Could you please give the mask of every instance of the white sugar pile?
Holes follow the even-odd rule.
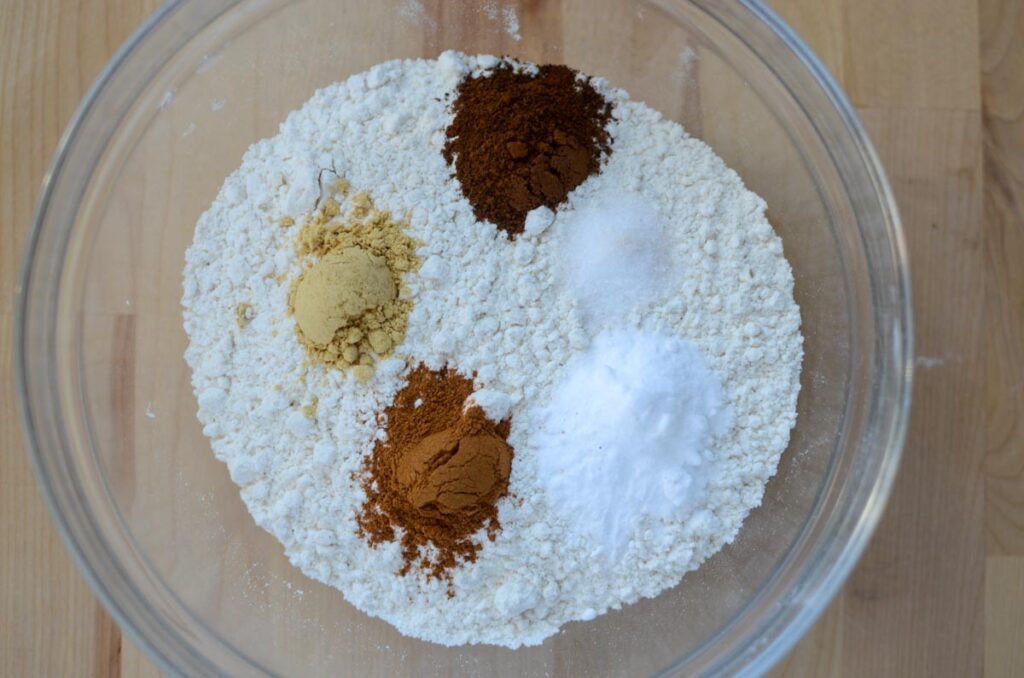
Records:
[[[664,247],[665,237],[664,226],[655,208],[635,194],[613,194],[601,197],[600,202],[569,212],[564,216],[565,234],[559,255],[560,263],[580,305],[591,324],[602,325],[620,320],[632,309],[652,301],[665,286],[669,265]]]

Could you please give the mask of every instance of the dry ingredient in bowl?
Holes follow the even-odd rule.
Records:
[[[482,527],[492,542],[500,528],[495,502],[507,493],[513,451],[506,441],[511,422],[491,422],[480,407],[467,402],[473,390],[473,382],[450,369],[431,370],[422,364],[410,373],[408,382],[385,412],[387,440],[377,442],[372,455],[366,459],[362,486],[368,498],[358,518],[359,530],[374,544],[395,540],[400,529],[404,563],[399,573],[405,576],[415,564],[437,578],[463,561],[473,561],[482,546],[471,538]]]
[[[329,191],[329,195],[303,225],[297,238],[297,251],[310,261],[309,267],[295,280],[288,305],[295,316],[297,336],[313,360],[343,368],[351,367],[354,375],[361,381],[369,380],[376,360],[388,355],[404,338],[408,315],[412,306],[404,276],[420,266],[415,254],[416,242],[405,233],[406,223],[392,219],[390,212],[376,210],[367,192],[358,192],[345,202],[349,187],[345,180],[337,180]]]
[[[634,309],[653,301],[664,288],[670,264],[664,247],[665,233],[661,219],[653,207],[637,195],[626,193],[611,193],[600,202],[566,214],[562,246],[558,254],[567,283],[573,291],[582,313],[591,325],[621,321]]]
[[[565,200],[568,194],[599,168],[601,154],[610,152],[605,126],[610,116],[610,105],[588,82],[567,66],[551,65],[521,69],[504,62],[480,77],[468,77],[459,85],[453,109],[454,117],[446,132],[445,158],[454,166],[462,190],[479,220],[492,222],[513,237],[524,230],[526,214],[541,205],[553,210]]]
[[[200,423],[257,523],[279,539],[289,559],[307,575],[339,589],[350,603],[413,637],[449,645],[488,643],[510,647],[539,644],[574,620],[586,620],[666,590],[734,538],[748,512],[758,504],[794,426],[802,350],[791,272],[760,200],[705,144],[603,80],[558,70],[556,82],[542,84],[545,68],[492,57],[445,52],[438,59],[387,62],[320,91],[283,123],[278,136],[254,143],[200,221],[186,259],[182,305]],[[388,262],[405,322],[383,353],[360,335],[356,360],[321,360],[311,351],[289,303],[297,284],[331,253],[356,248]],[[586,149],[586,173],[556,169],[561,157],[583,159],[571,148]],[[559,181],[532,185],[534,157]],[[464,163],[478,146],[498,154]],[[542,105],[533,110],[515,103],[537,95]],[[373,207],[355,203],[362,191],[373,195]],[[343,284],[368,287],[371,274]],[[625,483],[609,501],[613,476]]]
[[[575,532],[591,536],[602,557],[613,562],[622,556],[631,536],[646,516],[665,520],[686,518],[715,468],[709,439],[728,430],[731,415],[723,405],[720,383],[696,348],[679,338],[661,333],[638,330],[617,330],[600,333],[589,350],[570,362],[538,421],[538,427],[532,438],[537,448],[539,480],[552,505]]]
[[[384,307],[396,300],[398,292],[386,261],[358,247],[346,247],[332,251],[315,263],[298,281],[294,296],[294,311],[299,331],[311,343],[318,347],[326,347],[333,341],[338,331],[370,310]],[[362,333],[353,327],[357,337]]]

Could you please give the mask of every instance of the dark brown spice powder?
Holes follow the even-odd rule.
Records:
[[[492,541],[501,527],[498,523],[496,501],[507,493],[513,451],[506,441],[511,422],[493,423],[479,407],[462,410],[474,383],[453,370],[432,371],[422,364],[411,372],[408,382],[385,412],[387,440],[378,444],[364,465],[363,488],[368,497],[357,519],[359,533],[373,545],[396,540],[396,528],[400,528],[403,565],[398,574],[402,577],[418,565],[429,577],[446,578],[446,572],[463,561],[475,561],[480,546],[471,537],[484,526]]]
[[[453,106],[454,118],[447,130],[448,140],[443,150],[447,162],[455,167],[455,174],[478,220],[490,221],[513,237],[523,231],[526,213],[542,205],[554,209],[565,200],[569,193],[600,167],[601,156],[611,151],[605,126],[611,116],[611,105],[584,79],[577,79],[577,72],[563,65],[542,65],[536,74],[515,71],[506,63],[485,77],[469,77],[460,84]]]

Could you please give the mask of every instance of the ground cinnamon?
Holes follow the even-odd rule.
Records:
[[[396,539],[396,528],[401,528],[401,544],[404,563],[398,574],[404,576],[417,565],[430,577],[445,577],[448,570],[463,561],[475,561],[480,546],[471,539],[483,526],[492,541],[499,529],[496,501],[507,493],[513,451],[506,441],[511,422],[495,423],[487,419],[482,409],[475,406],[463,411],[467,398],[473,391],[473,382],[452,370],[430,370],[422,364],[411,373],[408,382],[385,412],[387,441],[379,442],[365,464],[363,486],[368,497],[357,519],[360,533],[373,545]]]
[[[488,75],[469,77],[460,84],[453,106],[454,118],[447,130],[448,140],[443,151],[478,219],[490,221],[513,237],[523,231],[526,213],[542,205],[554,210],[585,178],[599,170],[601,156],[611,151],[605,126],[611,116],[611,106],[585,79],[579,78],[577,72],[563,65],[543,65],[536,72],[518,71],[504,63]]]

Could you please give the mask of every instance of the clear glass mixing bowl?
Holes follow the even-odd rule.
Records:
[[[911,375],[911,310],[906,257],[893,199],[875,154],[850,106],[818,61],[778,18],[757,2],[658,0],[517,2],[514,19],[504,3],[397,0],[194,0],[168,3],[121,49],[87,96],[64,138],[44,187],[19,289],[16,345],[17,389],[38,477],[66,542],[97,594],[127,633],[165,669],[183,674],[568,675],[743,672],[767,669],[810,626],[848,574],[880,517],[898,462],[907,417]],[[323,86],[389,58],[435,56],[448,47],[566,64],[609,79],[706,140],[765,199],[794,271],[806,348],[797,429],[763,501],[732,544],[669,592],[586,623],[574,623],[539,647],[514,651],[490,647],[447,648],[412,640],[347,605],[339,592],[309,580],[288,564],[277,542],[253,524],[222,464],[215,461],[195,419],[179,305],[183,256],[196,220],[251,142],[273,134],[286,114]]]

